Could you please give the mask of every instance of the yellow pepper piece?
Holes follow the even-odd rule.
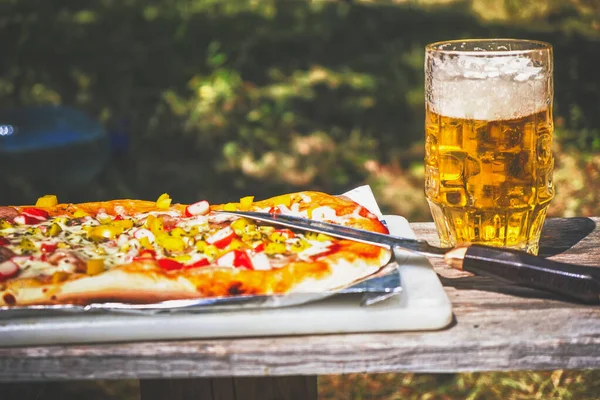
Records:
[[[122,219],[124,220],[120,220],[112,221],[108,224],[120,230],[119,234],[125,230],[130,229],[134,226],[133,220],[129,219]]]
[[[143,237],[139,239],[139,242],[142,247],[146,249],[153,249],[153,247],[148,237]]]
[[[208,245],[204,248],[203,253],[210,258],[215,258],[219,255],[219,251],[217,247],[214,245]]]
[[[182,254],[184,255],[179,255],[173,258],[175,260],[181,263],[184,263],[190,261],[192,257],[188,254]]]
[[[68,273],[64,271],[57,271],[53,273],[52,277],[52,281],[53,283],[57,283],[65,281],[69,276],[69,273]]]
[[[5,229],[12,228],[12,224],[9,222],[5,220],[1,220],[0,223],[0,229]]]
[[[34,228],[30,228],[26,231],[28,235],[34,235],[38,236],[42,234],[42,232],[40,228],[38,227],[32,227]]]
[[[230,250],[234,250],[245,249],[249,247],[247,244],[242,241],[238,239],[233,239],[229,245],[227,246],[227,250],[232,251]]]
[[[240,207],[242,210],[246,210],[249,209],[253,202],[254,198],[254,196],[245,196],[247,197],[242,197],[240,200]]]
[[[153,215],[151,214],[149,214],[146,219],[144,223],[144,225],[146,228],[150,228],[152,224],[152,222],[157,218]]]
[[[163,223],[162,219],[156,217],[154,218],[153,218],[149,224],[148,228],[156,235],[158,235],[164,231]]]
[[[162,209],[167,209],[170,207],[172,199],[170,197],[167,193],[162,193],[159,197],[156,202],[156,204],[157,208]]]
[[[186,235],[192,237],[197,235],[201,232],[200,231],[199,227],[195,225],[195,226],[190,227],[188,233],[187,231]]]
[[[89,214],[83,210],[79,209],[77,209],[73,214],[73,218],[82,218],[86,216],[89,216]]]
[[[272,226],[260,226],[259,228],[262,233],[269,235],[273,232],[276,228]]]
[[[242,240],[247,243],[250,242],[258,241],[262,239],[262,236],[260,232],[256,230],[254,230],[246,233],[240,234],[238,235],[241,236]]]
[[[275,231],[269,235],[269,240],[276,243],[285,243],[287,239],[287,236],[286,236],[280,232]]]
[[[58,203],[57,196],[55,195],[45,195],[37,199],[35,206],[38,207],[52,207],[57,205]]]
[[[286,249],[286,248],[285,244],[281,243],[272,243],[274,242],[266,244],[264,252],[267,254],[278,254],[285,253]]]
[[[310,247],[310,243],[305,240],[300,239],[291,245],[291,250],[294,252],[301,252]]]
[[[97,217],[97,219],[98,221],[103,224],[107,224],[111,222],[112,220],[113,219],[109,216],[107,216],[103,218]]]
[[[59,242],[57,245],[57,247],[62,249],[67,248],[69,248],[69,245],[63,242]]]
[[[88,275],[96,275],[104,271],[104,260],[102,259],[88,259],[86,265],[86,271]]]
[[[246,228],[250,225],[250,223],[247,219],[243,218],[239,218],[231,223],[230,225],[231,227],[237,235],[241,236],[242,234],[246,232]]]
[[[158,198],[157,201],[157,202],[167,199],[171,198],[170,197],[170,195],[166,193],[161,194]]]
[[[322,233],[310,232],[305,232],[304,235],[306,239],[311,240],[324,242],[322,241],[329,241],[334,240],[334,238],[328,235]]]
[[[206,248],[208,246],[207,242],[203,241],[204,240],[200,240],[196,242],[194,246],[197,251],[203,252]]]
[[[237,209],[235,203],[228,203],[223,206],[224,211],[236,211]]]
[[[274,199],[273,200],[274,204],[279,205],[283,205],[289,208],[291,205],[291,195],[289,194],[285,194],[283,195],[278,196]]]
[[[187,232],[182,228],[180,227],[179,227],[172,229],[170,232],[171,236],[176,237],[182,237],[187,236]]]
[[[59,224],[53,222],[46,232],[47,236],[54,237],[58,235],[62,232],[62,229]]]
[[[36,251],[37,249],[34,243],[34,242],[29,239],[23,239],[20,243],[19,245],[22,250],[27,251]]]
[[[98,241],[105,239],[114,239],[117,235],[121,233],[120,228],[112,226],[106,225],[102,225],[92,228],[88,233],[88,237],[93,240]]]
[[[182,251],[186,247],[184,242],[182,238],[178,237],[173,237],[166,235],[157,238],[160,245],[165,249],[169,251]]]
[[[304,233],[305,238],[309,240],[318,240],[318,233],[309,231]]]
[[[334,238],[328,235],[322,233],[318,233],[317,238],[318,241],[329,241],[334,240]]]

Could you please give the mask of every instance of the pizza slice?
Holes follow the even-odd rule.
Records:
[[[215,210],[248,210],[275,213],[284,213],[378,232],[387,233],[385,226],[368,210],[349,199],[318,192],[305,192],[286,194],[259,201],[249,196],[235,203],[211,205],[205,200],[189,205],[174,204],[167,194],[161,195],[155,202],[139,200],[117,200],[76,204],[59,203],[54,195],[44,196],[33,206],[0,207],[0,306],[13,306],[56,304],[86,304],[102,302],[153,303],[167,300],[249,295],[286,294],[296,292],[325,292],[338,290],[376,272],[391,259],[391,251],[379,247],[314,233],[283,229],[230,215],[214,213]]]

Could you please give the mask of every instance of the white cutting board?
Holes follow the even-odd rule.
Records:
[[[82,315],[24,318],[5,320],[0,319],[0,346],[32,345],[175,339],[239,337],[313,334],[399,331],[414,330],[434,330],[446,327],[452,321],[452,309],[451,304],[436,274],[432,269],[427,259],[407,252],[398,252],[396,256],[400,269],[402,292],[385,301],[368,306],[360,307],[361,294],[348,294],[340,295],[305,305],[284,308],[196,314],[120,315]],[[391,234],[411,238],[415,237],[407,221],[401,216],[384,216]]]

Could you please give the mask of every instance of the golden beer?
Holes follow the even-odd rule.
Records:
[[[521,249],[537,253],[537,240],[528,240],[539,238],[549,203],[554,195],[552,179],[553,159],[551,150],[553,126],[550,109],[516,119],[493,121],[470,120],[441,116],[427,109],[426,124],[426,154],[425,159],[426,181],[426,194],[443,247],[457,243],[470,242]]]
[[[450,64],[449,73],[437,74],[435,68],[445,68],[439,63],[426,63],[426,72],[430,73],[426,87],[425,192],[442,246],[447,247],[466,242],[520,249],[537,255],[539,239],[549,203],[554,196],[552,142],[553,124],[551,67],[544,69],[520,54],[499,62],[491,58],[461,58],[457,52],[455,62],[446,58],[442,61]],[[510,72],[503,75],[502,67]]]

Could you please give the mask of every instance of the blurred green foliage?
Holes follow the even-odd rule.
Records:
[[[597,400],[600,387],[600,370],[574,371],[555,370],[539,372],[528,371],[446,374],[394,374],[390,373],[380,374],[352,374],[323,377],[319,378],[319,399],[324,400],[350,399],[357,400],[450,400],[458,399],[475,400],[533,400],[537,399],[552,400]]]
[[[435,41],[471,37],[516,37],[549,41],[555,48],[556,181],[558,194],[549,211],[553,216],[600,215],[600,188],[594,187],[600,175],[600,0],[399,0],[395,1],[205,0],[0,0],[0,107],[57,104],[72,105],[99,119],[110,130],[124,129],[132,144],[126,154],[116,154],[104,174],[84,188],[39,186],[19,179],[19,171],[0,171],[0,204],[29,202],[50,189],[65,201],[85,201],[119,197],[154,198],[166,190],[180,203],[206,198],[213,202],[229,201],[248,194],[264,197],[286,191],[312,189],[336,193],[367,182],[372,185],[384,211],[400,213],[412,219],[430,220],[422,189],[423,129],[423,61],[425,44]],[[427,398],[431,399],[472,398],[590,398],[597,389],[597,372],[558,372],[518,374],[458,374],[445,384],[436,376],[383,374],[378,376],[321,377],[319,390],[323,398]]]
[[[227,201],[249,193],[261,198],[285,191],[313,189],[336,193],[366,182],[374,186],[385,211],[401,213],[411,218],[429,219],[422,191],[423,81],[424,46],[433,41],[471,37],[517,37],[549,41],[555,46],[555,115],[559,145],[586,152],[600,150],[600,81],[597,74],[600,50],[600,3],[596,0],[493,0],[324,1],[98,0],[86,1],[4,0],[0,2],[0,39],[3,56],[0,60],[0,107],[40,104],[64,104],[76,106],[102,121],[109,131],[125,126],[132,145],[127,155],[114,158],[104,174],[85,188],[60,187],[46,188],[14,179],[19,171],[11,171],[10,190],[1,194],[3,202],[27,202],[44,191],[52,190],[68,202],[117,197],[153,198],[165,190],[181,203],[205,197],[214,202]],[[587,170],[582,160],[572,168]]]

